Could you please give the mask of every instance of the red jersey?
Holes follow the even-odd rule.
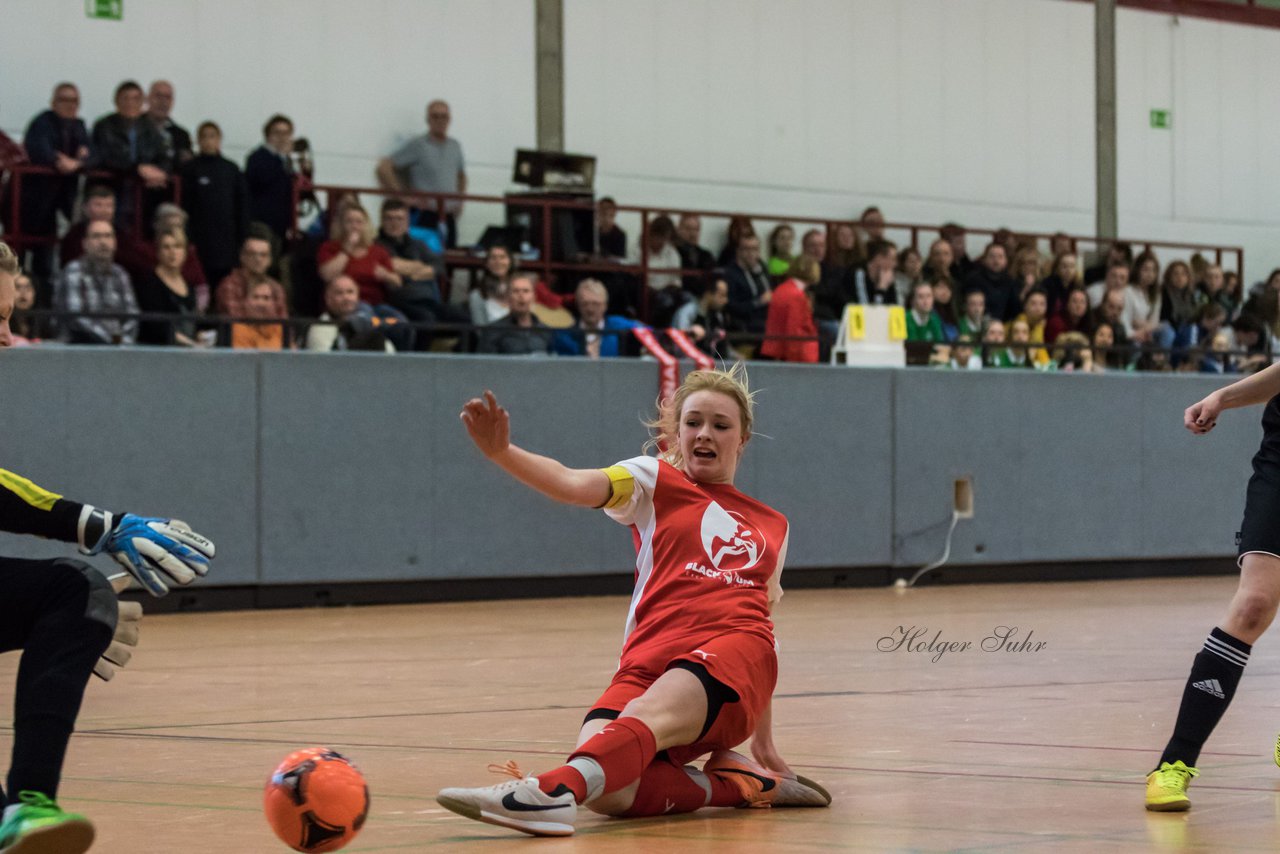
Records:
[[[619,463],[633,478],[633,492],[627,500],[604,511],[613,519],[632,528],[637,549],[636,582],[629,611],[622,657],[623,667],[644,662],[655,664],[659,673],[667,661],[694,650],[701,643],[728,633],[750,633],[774,644],[771,607],[781,596],[780,576],[786,554],[789,526],[785,516],[727,484],[697,483],[668,463],[649,457],[637,457]]]

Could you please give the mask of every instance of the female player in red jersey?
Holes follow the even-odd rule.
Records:
[[[604,509],[611,518],[633,528],[637,548],[636,577],[619,669],[584,719],[576,747],[565,765],[535,776],[522,777],[509,765],[512,781],[488,787],[443,789],[436,800],[458,814],[540,836],[572,835],[579,804],[606,815],[637,817],[688,812],[707,806],[828,806],[831,797],[820,785],[792,773],[775,748],[771,731],[771,697],[778,673],[770,610],[782,594],[779,579],[787,548],[788,522],[779,512],[733,488],[733,479],[751,433],[753,400],[743,371],[692,371],[671,400],[661,404],[654,443],[667,449],[658,457],[639,456],[605,469],[573,469],[509,443],[509,417],[491,392],[466,404],[460,416],[480,451],[519,481],[563,503]],[[729,751],[750,737],[755,761]],[[711,753],[701,771],[685,763]]]

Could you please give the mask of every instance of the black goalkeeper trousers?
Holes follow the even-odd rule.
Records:
[[[112,639],[117,619],[117,598],[103,575],[84,562],[69,559],[25,560],[0,557],[0,653],[22,649],[15,694],[12,759],[7,778],[9,796],[15,800],[19,791],[37,791],[55,799],[68,744],[93,667]],[[4,790],[0,790],[0,807],[6,803]]]

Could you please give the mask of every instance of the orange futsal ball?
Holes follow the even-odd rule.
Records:
[[[302,852],[330,852],[339,850],[353,840],[366,821],[370,801],[367,784],[361,772],[345,757],[324,747],[313,747],[295,751],[287,756],[277,767],[266,784],[264,795],[264,809],[267,820],[276,835],[294,850]]]

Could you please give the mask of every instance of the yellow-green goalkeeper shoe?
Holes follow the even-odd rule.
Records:
[[[53,801],[41,793],[24,791],[19,794],[20,804],[16,810],[11,811],[0,826],[0,854],[82,854],[90,848],[94,839],[94,827],[84,816],[65,812]]]
[[[1277,766],[1280,766],[1280,735],[1278,733],[1274,750],[1274,758]]]
[[[1184,811],[1189,809],[1191,805],[1186,793],[1191,778],[1199,775],[1197,768],[1187,766],[1179,760],[1172,764],[1165,762],[1147,777],[1146,798],[1146,809],[1150,811]]]

